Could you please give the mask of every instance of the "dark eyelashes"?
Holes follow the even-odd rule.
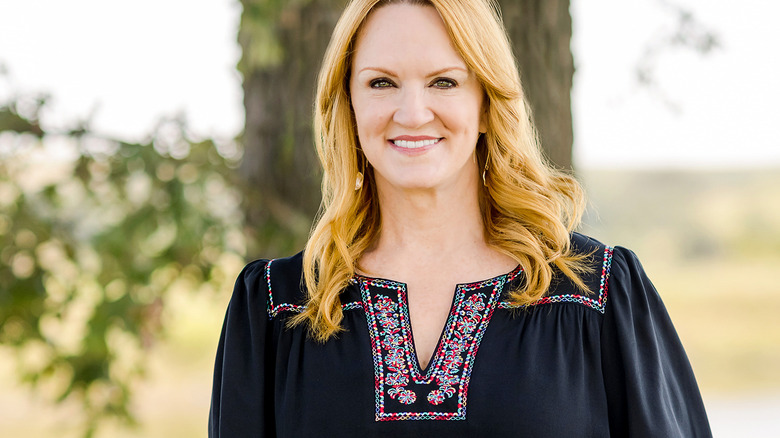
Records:
[[[454,88],[458,86],[458,82],[456,80],[448,78],[437,78],[431,82],[429,86],[441,89],[445,89]],[[377,89],[382,88],[387,88],[395,86],[395,85],[390,79],[386,78],[377,78],[369,81],[369,87]]]
[[[369,86],[372,88],[386,88],[390,87],[394,85],[389,79],[385,78],[376,78],[378,79],[374,79],[369,82]]]
[[[458,86],[458,82],[454,80],[449,78],[437,78],[432,82],[432,86],[445,89],[448,88],[454,88]]]

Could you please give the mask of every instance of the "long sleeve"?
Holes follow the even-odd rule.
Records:
[[[268,376],[272,376],[273,356],[267,353],[268,345],[268,317],[267,313],[268,293],[264,272],[266,261],[257,261],[249,264],[238,277],[224,322],[216,358],[208,431],[211,438],[229,438],[274,436],[273,425],[273,396],[267,388]]]
[[[712,436],[699,390],[688,359],[670,318],[655,288],[647,277],[634,253],[618,246],[614,252],[611,273],[608,284],[608,298],[602,330],[602,354],[604,378],[607,392],[611,435],[618,437],[683,437],[688,438]]]

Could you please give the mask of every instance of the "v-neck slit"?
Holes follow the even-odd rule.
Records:
[[[504,289],[521,271],[519,266],[509,273],[478,282],[456,284],[448,315],[435,348],[425,368],[421,366],[411,327],[407,283],[356,275],[355,280],[359,287],[371,341],[375,375],[376,421],[419,419],[465,419],[465,403],[470,376],[479,345]]]
[[[373,277],[360,274],[355,275],[356,280],[373,280],[395,284],[403,288],[403,304],[400,309],[405,313],[405,318],[409,323],[409,344],[410,360],[414,373],[423,380],[428,380],[430,372],[434,363],[439,362],[443,339],[447,333],[455,328],[450,326],[455,323],[454,312],[457,299],[462,287],[467,287],[477,285],[490,284],[501,278],[505,278],[504,285],[516,277],[522,270],[521,266],[519,265],[508,273],[500,275],[481,281],[462,283],[457,283],[451,299],[447,317],[444,324],[441,328],[433,351],[428,359],[427,365],[423,368],[418,351],[417,344],[415,338],[411,318],[408,294],[408,284],[404,282],[378,277]]]
[[[457,297],[459,292],[460,285],[456,285],[455,290],[451,298],[447,316],[443,325],[440,330],[435,347],[428,358],[427,365],[423,368],[418,351],[417,344],[415,339],[413,326],[411,322],[411,316],[408,293],[408,286],[404,284],[405,293],[403,297],[404,301],[402,308],[409,323],[409,346],[415,373],[423,380],[428,380],[430,377],[430,371],[433,369],[432,364],[438,362],[443,340],[448,332],[451,328],[450,326],[453,321],[453,314]]]

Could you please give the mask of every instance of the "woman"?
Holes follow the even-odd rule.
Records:
[[[607,246],[572,232],[581,216],[582,194],[577,182],[543,164],[506,36],[492,2],[452,0],[408,1],[353,0],[336,26],[320,74],[316,104],[317,150],[325,170],[323,211],[303,253],[289,258],[251,262],[239,277],[227,314],[217,357],[209,436],[352,437],[436,436],[536,437],[685,437],[710,436],[705,412],[688,360],[658,295],[631,251]]]

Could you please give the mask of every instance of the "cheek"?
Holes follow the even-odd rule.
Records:
[[[356,129],[358,138],[361,144],[365,143],[368,139],[368,135],[370,131],[369,120],[364,112],[357,110],[356,109],[355,114]]]
[[[360,140],[362,140],[364,136],[365,126],[366,125],[365,118],[365,114],[364,107],[361,103],[359,99],[353,98],[352,103],[352,110],[354,118],[357,135]]]
[[[438,116],[441,121],[451,132],[458,133],[465,135],[478,134],[483,126],[484,117],[483,113],[482,100],[480,96],[464,95],[456,99],[446,99],[436,103],[436,111]]]
[[[442,114],[442,120],[445,125],[454,132],[464,135],[478,134],[481,127],[481,111],[477,110],[473,110],[471,106],[466,106],[450,105],[447,110]]]
[[[357,102],[353,107],[357,128],[358,135],[364,140],[373,135],[377,135],[383,131],[387,124],[388,119],[381,104],[374,102],[367,104],[367,102]]]
[[[355,111],[356,130],[357,138],[359,147],[364,151],[364,154],[368,155],[370,150],[376,148],[372,146],[377,142],[374,140],[377,136],[373,133],[377,130],[371,121],[372,120],[370,116],[364,112],[360,112]]]

